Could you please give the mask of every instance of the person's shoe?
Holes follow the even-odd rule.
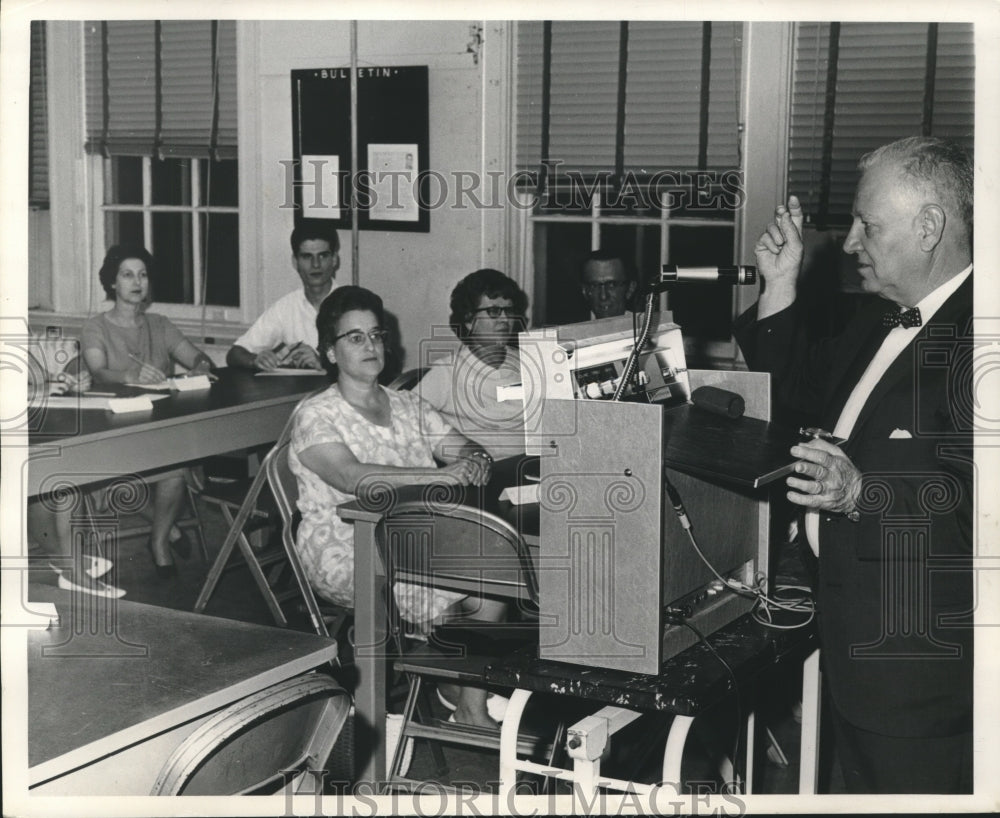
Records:
[[[161,580],[168,580],[176,578],[178,574],[177,566],[172,563],[168,565],[161,565],[154,563],[154,566],[157,577]]]
[[[125,596],[127,591],[105,583],[99,579],[89,576],[77,577],[69,573],[60,572],[58,578],[58,587],[63,590],[85,593],[101,597],[118,599]]]
[[[191,556],[192,550],[192,546],[191,541],[187,533],[182,529],[177,529],[179,536],[175,539],[169,540],[169,546],[177,555],[183,559],[187,559]]]
[[[105,575],[113,568],[113,563],[109,560],[105,558],[97,556],[89,556],[84,558],[85,562],[89,566],[84,570],[88,577],[96,579]],[[55,573],[61,574],[64,572],[50,561],[49,566]]]
[[[509,698],[492,693],[488,693],[486,704],[487,706],[487,712],[491,719],[499,723],[503,721],[509,700]],[[439,700],[445,708],[453,712],[457,709],[455,704],[448,700],[438,688],[437,695]]]
[[[97,556],[89,556],[90,567],[86,569],[87,575],[95,579],[103,576],[109,572],[113,567],[113,563],[109,560],[105,558]]]

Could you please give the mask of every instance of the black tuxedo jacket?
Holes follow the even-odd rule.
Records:
[[[818,602],[823,663],[833,702],[844,717],[857,727],[890,736],[944,736],[970,729],[972,713],[973,501],[972,279],[970,275],[896,359],[868,397],[849,439],[840,447],[863,474],[860,522],[821,512]],[[823,427],[832,431],[845,403],[888,331],[880,326],[889,302],[876,298],[862,307],[841,336],[808,348],[799,342],[803,319],[793,307],[757,322],[755,306],[737,320],[736,336],[751,369],[771,372],[776,407],[818,417]]]

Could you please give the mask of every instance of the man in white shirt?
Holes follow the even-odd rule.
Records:
[[[848,791],[860,793],[970,793],[972,781],[972,502],[972,285],[973,173],[970,157],[953,144],[926,136],[893,142],[863,157],[845,251],[856,256],[865,291],[880,296],[863,305],[841,335],[808,349],[801,341],[808,317],[797,308],[797,283],[802,260],[802,209],[792,195],[754,246],[764,287],[758,304],[738,320],[735,333],[751,367],[772,372],[777,404],[813,414],[842,444],[819,438],[792,447],[795,474],[787,479],[789,501],[805,509],[808,542],[818,557],[818,624],[835,744]]]
[[[316,317],[319,305],[334,288],[334,279],[339,266],[339,237],[337,231],[323,222],[308,222],[295,228],[291,234],[292,262],[302,282],[302,288],[289,293],[270,306],[234,344],[227,354],[227,365],[268,371],[281,367],[322,369],[316,350],[317,340]]]

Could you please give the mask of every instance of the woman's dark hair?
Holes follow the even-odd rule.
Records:
[[[322,364],[330,371],[331,365],[326,354],[334,343],[334,339],[337,335],[338,324],[343,315],[354,310],[368,311],[374,314],[381,327],[384,321],[384,309],[382,300],[377,294],[363,287],[352,285],[346,285],[334,289],[322,302],[317,313],[316,324],[318,335],[318,352]]]
[[[128,259],[139,259],[144,263],[151,285],[155,274],[155,263],[150,253],[140,246],[122,245],[114,245],[108,249],[99,272],[99,279],[109,299],[114,299],[115,295],[113,288],[117,277],[118,271],[122,262]]]
[[[450,313],[449,321],[452,329],[459,338],[464,340],[467,335],[466,322],[470,320],[484,295],[489,298],[506,298],[510,300],[517,314],[524,316],[528,305],[528,297],[515,281],[499,271],[491,268],[486,268],[475,271],[463,278],[453,289],[450,300]]]

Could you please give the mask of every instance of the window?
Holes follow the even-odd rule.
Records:
[[[97,246],[125,243],[143,245],[156,257],[159,274],[154,283],[156,302],[183,305],[239,306],[240,300],[236,140],[235,25],[234,21],[93,21],[85,23],[87,151],[99,159],[102,194],[98,205],[102,215],[94,221]]]
[[[640,280],[658,279],[662,263],[714,265],[734,263],[736,213],[742,201],[739,115],[742,24],[727,22],[554,22],[519,22],[517,33],[517,162],[523,197],[531,199],[536,289],[534,300],[537,321],[556,324],[587,319],[589,313],[577,286],[579,265],[591,249],[613,249],[632,265]],[[708,357],[731,356],[732,291],[728,288],[685,284],[669,294],[669,306],[689,341]]]
[[[789,190],[799,194],[808,218],[819,227],[849,224],[853,193],[857,181],[856,164],[861,155],[892,140],[913,135],[932,135],[953,139],[972,151],[974,124],[974,77],[973,24],[964,23],[823,23],[797,23],[789,155]]]

